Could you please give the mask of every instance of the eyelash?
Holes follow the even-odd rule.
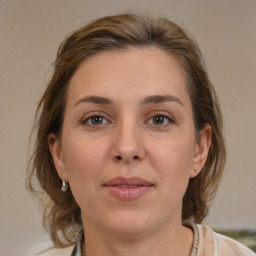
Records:
[[[90,115],[85,117],[81,120],[81,124],[83,125],[87,125],[91,127],[96,128],[100,126],[105,124],[106,123],[110,123],[110,121],[109,121],[101,114],[92,114]],[[104,124],[100,124],[96,125],[97,124],[88,123],[91,119],[91,122],[93,118],[101,118],[105,120],[105,123]]]
[[[111,123],[110,121],[101,114],[92,114],[88,116],[87,116],[82,119],[80,123],[83,125],[87,125],[93,128],[98,128],[103,125],[107,123]],[[162,127],[169,125],[167,124],[175,123],[175,120],[167,115],[159,113],[150,117],[145,123],[147,124],[147,123],[154,126],[159,128]],[[164,122],[167,120],[168,123],[160,124],[158,124],[150,123],[150,120],[152,120],[157,117],[165,119]],[[93,118],[102,118],[104,123],[97,124],[93,124],[92,121]],[[91,123],[88,122],[91,121]]]
[[[154,115],[145,123],[149,123],[150,120],[153,120],[153,118],[160,117],[166,120],[167,120],[168,124],[151,124],[157,127],[162,127],[175,122],[173,118],[169,117],[170,116],[163,114],[159,113]]]

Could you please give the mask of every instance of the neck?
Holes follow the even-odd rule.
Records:
[[[94,230],[89,228],[91,227],[86,226],[85,239],[86,243],[83,249],[85,253],[82,255],[87,256],[131,256],[129,255],[138,256],[178,256],[188,256],[190,255],[193,243],[193,232],[191,229],[184,227],[180,224],[175,227],[171,228],[164,228],[157,232],[150,232],[150,234],[140,234],[132,237],[122,236],[119,234],[113,235],[106,231],[96,232],[91,232]]]

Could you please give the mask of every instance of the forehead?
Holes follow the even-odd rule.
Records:
[[[107,97],[120,97],[125,94],[126,99],[131,98],[141,97],[152,94],[175,94],[175,96],[188,97],[187,84],[185,72],[175,57],[160,49],[153,47],[146,47],[144,48],[133,48],[118,50],[114,50],[104,51],[93,55],[85,59],[80,65],[70,80],[68,92],[68,99],[72,101],[82,96],[100,94]]]

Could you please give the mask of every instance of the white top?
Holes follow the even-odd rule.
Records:
[[[184,221],[183,225],[188,227],[192,229],[194,233],[194,238],[193,247],[190,256],[256,256],[256,253],[251,250],[240,243],[232,239],[214,232],[209,226],[196,224],[190,221]],[[85,256],[87,255],[82,255],[80,249],[83,242],[83,234],[80,234],[76,246],[72,246],[70,247],[61,249],[53,247],[51,242],[47,241],[43,243],[37,245],[34,250],[30,252],[29,256]]]

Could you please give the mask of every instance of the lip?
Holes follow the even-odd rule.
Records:
[[[140,197],[146,193],[150,190],[151,190],[154,185],[154,184],[138,177],[125,178],[123,177],[118,177],[113,179],[112,179],[103,184],[103,185],[112,195],[118,199],[128,201],[134,200]]]

